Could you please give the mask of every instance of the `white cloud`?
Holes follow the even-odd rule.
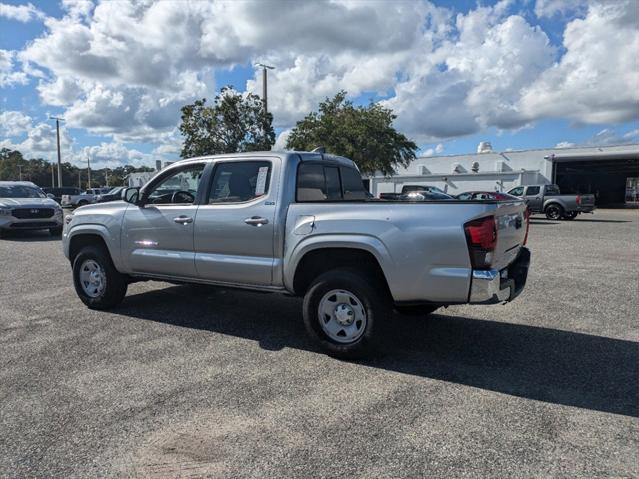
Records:
[[[18,21],[24,23],[38,19],[42,19],[45,17],[44,13],[39,10],[33,5],[30,3],[26,5],[13,5],[2,3],[0,3],[0,17],[4,17],[9,19]]]
[[[285,150],[286,148],[286,143],[292,131],[292,129],[287,129],[285,130],[284,130],[277,136],[276,141],[273,147],[273,150]]]
[[[540,75],[533,84],[524,89],[520,107],[524,115],[530,120],[552,117],[572,119],[580,123],[607,123],[628,121],[639,117],[639,45],[639,3],[635,0],[618,0],[591,4],[585,18],[572,20],[566,26],[563,43],[566,51],[561,60]]]
[[[572,148],[576,146],[576,144],[571,142],[563,141],[558,143],[555,146],[555,148]]]
[[[16,55],[14,51],[11,51],[0,49],[0,88],[11,86],[17,84],[24,84],[28,83],[27,75],[23,72],[14,70],[14,59]]]
[[[32,124],[32,118],[17,111],[5,111],[0,114],[0,131],[4,136],[12,137],[20,135],[27,132],[30,128]]]
[[[519,111],[517,103],[522,89],[533,82],[551,64],[556,53],[545,33],[538,27],[533,27],[522,17],[517,15],[505,16],[506,9],[504,2],[492,7],[481,7],[466,14],[459,14],[454,22],[456,35],[431,51],[417,52],[414,58],[415,67],[408,80],[395,86],[396,96],[384,102],[398,114],[397,127],[419,140],[427,142],[433,139],[460,136],[476,132],[485,127],[494,126],[501,129],[517,128],[525,124],[526,120]]]
[[[130,149],[118,142],[103,142],[98,145],[83,148],[74,155],[75,162],[79,164],[86,164],[87,157],[91,159],[91,168],[112,168],[120,166],[124,164],[132,165],[137,167],[142,166],[154,167],[155,159],[163,159],[163,157],[152,154],[143,153],[135,149]]]
[[[180,107],[198,98],[215,96],[215,70],[262,61],[277,67],[269,73],[269,108],[279,129],[278,146],[285,142],[285,132],[324,99],[345,88],[351,96],[377,93],[398,116],[395,126],[419,143],[431,143],[493,127],[499,130],[517,129],[542,118],[561,117],[580,122],[617,122],[639,118],[639,4],[634,0],[536,0],[535,13],[540,18],[574,15],[567,25],[561,50],[551,44],[547,34],[507,1],[457,14],[451,9],[436,7],[427,1],[395,2],[340,0],[308,2],[273,1],[201,2],[103,2],[96,5],[86,0],[63,0],[64,18],[46,18],[44,35],[30,42],[18,56],[23,70],[15,71],[15,53],[0,50],[0,85],[25,83],[30,75],[38,78],[37,90],[44,104],[63,107],[68,126],[111,137],[118,146],[131,142],[154,142],[158,153],[175,154],[179,140],[176,135]],[[261,94],[261,71],[244,85],[248,91]]]
[[[536,15],[541,18],[546,17],[551,18],[560,15],[566,15],[570,13],[582,14],[587,8],[588,0],[536,0],[534,10]]]

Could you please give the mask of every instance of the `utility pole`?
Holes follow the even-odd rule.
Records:
[[[64,121],[64,119],[62,118],[49,116],[49,119],[56,120],[56,127],[57,147],[57,151],[58,173],[58,186],[62,188],[62,174],[61,162],[60,139],[60,132],[59,125],[60,121]]]
[[[19,173],[19,181],[22,181],[22,166],[20,165],[18,165]]]
[[[109,168],[105,168],[105,187],[107,187],[109,186],[108,169]]]
[[[90,158],[91,157],[87,156],[88,170],[88,188],[90,188],[92,187],[91,182],[91,177],[90,162]]]
[[[82,189],[81,184],[81,170],[82,169],[78,168],[78,188],[81,189]]]
[[[55,187],[54,167],[53,161],[51,164],[51,186],[54,187]]]

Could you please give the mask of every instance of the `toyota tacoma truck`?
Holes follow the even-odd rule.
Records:
[[[544,213],[548,219],[555,220],[563,219],[566,220],[572,220],[582,213],[592,213],[595,209],[595,196],[591,194],[561,194],[558,186],[550,184],[534,185],[521,186],[511,189],[508,194],[524,199],[531,213]]]
[[[125,188],[121,201],[83,206],[65,218],[63,249],[72,266],[75,291],[88,308],[108,309],[121,303],[131,282],[150,279],[178,283],[196,283],[281,293],[303,297],[303,318],[307,331],[328,354],[350,359],[373,353],[383,340],[385,327],[392,323],[392,309],[425,315],[442,306],[470,303],[491,304],[511,301],[521,293],[526,281],[531,256],[525,245],[529,222],[524,202],[518,199],[507,201],[381,201],[368,198],[357,167],[350,159],[314,152],[263,152],[204,157],[179,161],[162,170],[141,188]]]

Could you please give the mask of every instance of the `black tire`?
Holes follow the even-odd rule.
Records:
[[[84,200],[80,200],[77,205],[79,207],[83,206],[88,204],[88,201]]]
[[[578,216],[578,212],[576,211],[568,211],[570,212],[565,212],[562,217],[565,220],[573,220]]]
[[[304,297],[303,308],[304,323],[309,334],[327,354],[337,358],[351,360],[370,356],[379,349],[384,327],[391,319],[390,300],[385,286],[379,281],[371,280],[370,276],[353,269],[335,269],[322,274],[313,281]],[[323,298],[333,290],[338,290],[346,292],[354,296],[365,313],[365,317],[359,337],[351,342],[345,343],[334,340],[324,331],[318,309]]]
[[[546,207],[545,212],[546,218],[550,220],[558,220],[562,218],[564,214],[564,210],[562,206],[558,204],[551,204]]]
[[[76,257],[73,263],[73,279],[76,292],[83,303],[91,309],[95,309],[102,310],[111,308],[119,304],[126,294],[128,285],[126,277],[117,271],[112,262],[109,254],[103,246],[85,246]],[[88,260],[91,260],[99,265],[103,269],[105,281],[103,291],[97,296],[93,297],[86,293],[81,283],[80,276],[81,271]]]
[[[49,228],[49,232],[51,236],[60,236],[62,235],[63,227],[61,226],[59,227]]]
[[[420,305],[418,306],[396,306],[395,308],[399,314],[407,316],[427,316],[433,313],[442,306],[438,305]]]

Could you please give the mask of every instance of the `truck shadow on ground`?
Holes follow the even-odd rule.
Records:
[[[434,314],[426,318],[394,316],[385,341],[385,351],[379,358],[359,362],[362,366],[379,368],[427,378],[457,383],[529,399],[635,417],[639,416],[639,343],[572,332],[510,323]],[[301,301],[274,294],[264,294],[185,286],[176,286],[128,296],[114,313],[142,319],[256,340],[266,350],[280,350],[287,347],[319,352],[306,336],[301,317]]]
[[[33,230],[35,231],[10,231],[4,232],[2,238],[0,238],[0,241],[21,242],[38,242],[61,241],[61,236],[51,236],[48,231]]]

